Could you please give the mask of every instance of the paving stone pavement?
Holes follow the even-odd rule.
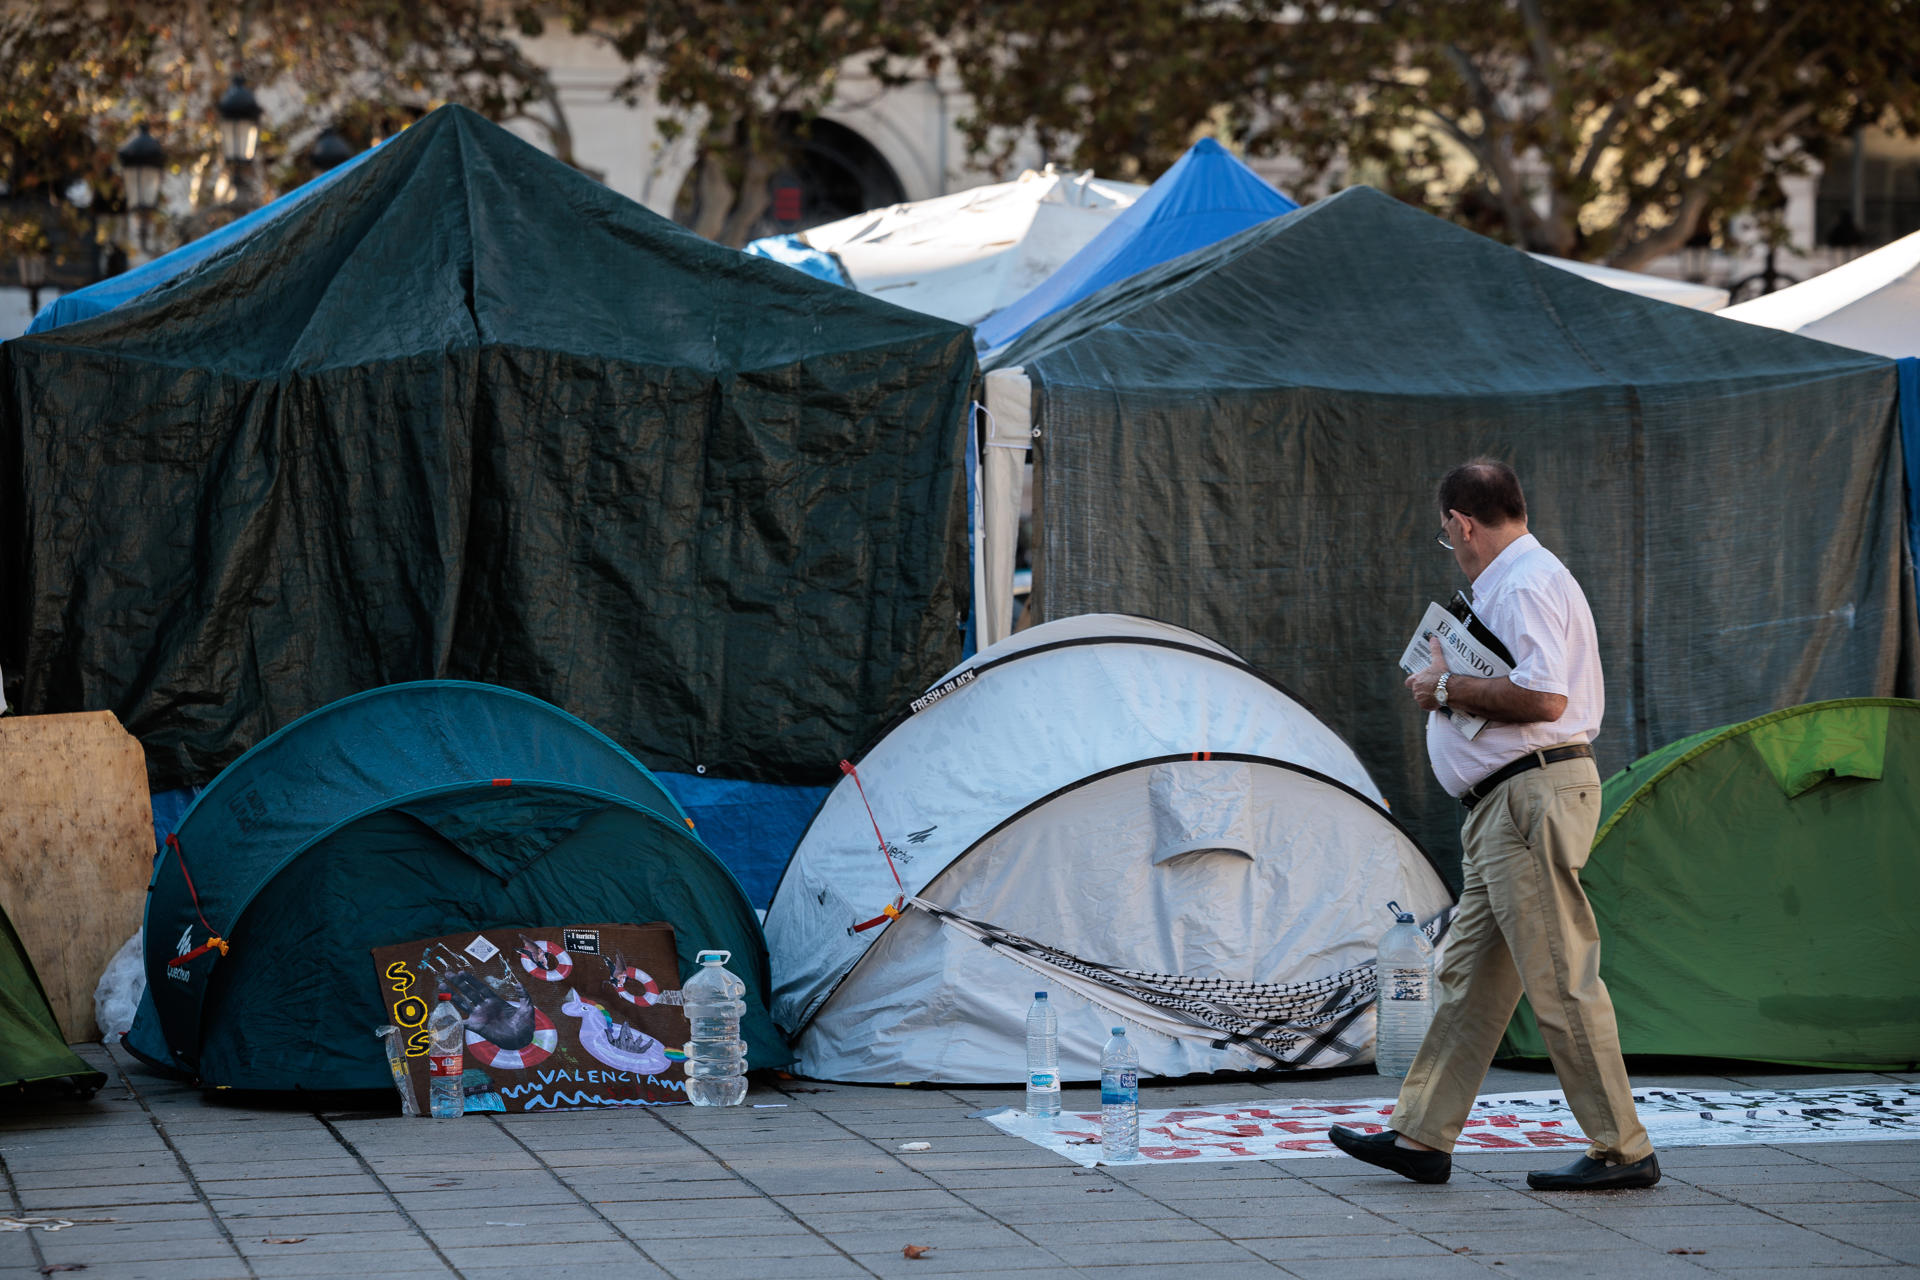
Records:
[[[1802,1276],[1852,1269],[1877,1277],[1920,1273],[1920,1143],[1885,1141],[1662,1151],[1665,1180],[1650,1192],[1535,1194],[1524,1185],[1527,1169],[1561,1163],[1565,1153],[1463,1155],[1446,1186],[1418,1186],[1343,1159],[1081,1169],[967,1115],[1021,1101],[1015,1089],[892,1089],[785,1082],[756,1083],[743,1109],[662,1108],[422,1121],[387,1114],[241,1106],[150,1074],[116,1048],[81,1047],[112,1082],[89,1103],[0,1104],[0,1171],[8,1214],[74,1218],[67,1230],[0,1233],[0,1280],[28,1280],[83,1267],[85,1280],[274,1280],[297,1277],[650,1280],[784,1280],[961,1275],[1157,1277],[1198,1269],[1210,1279],[1293,1276],[1305,1280]],[[1287,1097],[1320,1100],[1388,1096],[1387,1081],[1365,1072],[1143,1087],[1145,1107]],[[1810,1087],[1920,1080],[1920,1075],[1797,1075],[1751,1067],[1738,1076],[1636,1076],[1636,1085],[1713,1089]],[[1487,1089],[1552,1088],[1550,1076],[1496,1070]],[[1069,1090],[1066,1106],[1096,1106],[1089,1091]],[[901,1153],[908,1141],[930,1142],[930,1152]]]

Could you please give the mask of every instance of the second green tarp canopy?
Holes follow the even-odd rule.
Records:
[[[1913,885],[1920,855],[1920,701],[1852,699],[1804,705],[1680,740],[1615,774],[1604,783],[1602,823],[1583,878],[1603,939],[1601,970],[1616,1009],[1622,1049],[1629,1054],[1727,1058],[1859,1069],[1912,1069],[1920,1060],[1920,1001],[1911,978],[1920,968],[1920,930],[1914,926]],[[1545,1057],[1545,1046],[1531,1009],[1523,1000],[1503,1049],[1512,1056]]]
[[[1117,283],[1038,323],[990,364],[1023,368],[1033,390],[1033,619],[1106,611],[1150,615],[1213,637],[1295,690],[1351,742],[1404,824],[1454,869],[1462,810],[1432,779],[1424,723],[1393,663],[1426,606],[1468,585],[1451,555],[1434,545],[1442,515],[1435,486],[1451,466],[1488,453],[1514,465],[1526,490],[1531,531],[1574,572],[1592,608],[1605,675],[1605,720],[1594,745],[1603,775],[1681,736],[1797,702],[1856,695],[1913,696],[1920,639],[1906,550],[1893,363],[1616,290],[1573,275],[1369,189],[1353,188]]]

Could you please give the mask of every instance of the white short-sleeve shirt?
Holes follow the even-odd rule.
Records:
[[[1530,533],[1511,542],[1476,579],[1471,590],[1474,613],[1505,645],[1517,664],[1509,678],[1522,688],[1567,696],[1566,710],[1557,721],[1518,724],[1489,721],[1476,738],[1467,740],[1438,712],[1429,713],[1427,744],[1434,775],[1449,794],[1457,797],[1504,765],[1532,751],[1556,745],[1594,741],[1602,723],[1604,696],[1596,630],[1586,597],[1568,569]]]

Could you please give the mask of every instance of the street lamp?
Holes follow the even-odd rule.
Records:
[[[257,147],[262,109],[240,74],[231,76],[230,86],[217,102],[216,109],[220,122],[223,155],[228,162],[235,165],[247,163],[253,159]]]
[[[152,136],[147,123],[141,122],[136,135],[120,148],[117,155],[122,171],[127,203],[131,209],[142,251],[147,245],[149,216],[158,204],[165,162],[164,149]]]
[[[352,158],[355,152],[351,145],[329,126],[322,133],[309,151],[308,160],[315,170],[324,172],[332,169]]]
[[[29,312],[37,316],[39,310],[40,291],[46,284],[48,264],[46,255],[36,250],[26,250],[17,254],[17,268],[20,284],[29,291]]]
[[[152,136],[147,123],[141,122],[136,135],[120,148],[117,155],[124,177],[128,202],[136,213],[148,213],[157,207],[165,160],[164,149]]]

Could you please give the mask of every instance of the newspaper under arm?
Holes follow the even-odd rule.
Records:
[[[1466,624],[1436,602],[1429,605],[1399,661],[1400,669],[1409,676],[1428,667],[1432,660],[1430,640],[1438,638],[1449,672],[1486,679],[1509,675],[1512,667],[1472,636]],[[1471,715],[1456,706],[1439,710],[1451,725],[1469,739],[1475,738],[1487,722],[1485,717]]]

